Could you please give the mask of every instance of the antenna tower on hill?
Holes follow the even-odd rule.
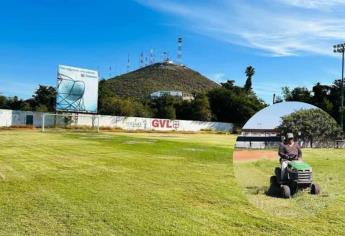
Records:
[[[150,51],[150,62],[148,63],[153,64],[155,63],[155,58],[154,51],[152,48]]]
[[[148,66],[148,58],[149,57],[145,56],[145,67]]]
[[[177,61],[179,64],[183,64],[182,55],[183,57],[183,51],[182,53],[183,45],[183,39],[184,38],[180,37],[178,39],[178,46],[177,57]]]
[[[130,70],[131,65],[130,58],[130,54],[128,54],[127,67],[127,74]]]
[[[162,55],[163,59],[162,57],[163,61],[164,62],[168,62],[170,60],[169,57],[169,53],[165,51],[165,53],[164,51]]]
[[[144,66],[144,54],[145,53],[141,52],[140,57],[140,68],[143,68]]]

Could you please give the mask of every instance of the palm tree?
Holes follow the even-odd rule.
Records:
[[[251,66],[248,66],[245,71],[245,73],[247,77],[244,87],[245,91],[249,92],[250,91],[252,90],[252,77],[254,76],[255,72],[255,68]]]

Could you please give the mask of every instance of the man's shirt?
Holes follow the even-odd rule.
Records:
[[[279,156],[283,159],[289,160],[294,159],[298,159],[302,157],[302,154],[300,146],[296,143],[293,143],[292,145],[281,143],[279,147],[279,151],[278,152]]]

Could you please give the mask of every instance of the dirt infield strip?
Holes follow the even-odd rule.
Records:
[[[234,162],[247,161],[255,161],[260,159],[264,159],[279,160],[277,153],[277,151],[271,150],[235,150],[233,153],[233,160]]]

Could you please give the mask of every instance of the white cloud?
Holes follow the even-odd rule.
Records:
[[[313,9],[317,8],[324,9],[328,7],[332,7],[340,5],[345,5],[345,1],[343,0],[276,0],[283,3],[284,3],[288,5],[305,8],[311,8],[309,9],[315,8]]]
[[[345,41],[345,21],[342,16],[345,11],[345,0],[291,0],[275,0],[274,4],[269,0],[264,0],[259,4],[243,0],[236,0],[228,1],[224,0],[204,1],[193,1],[169,0],[165,1],[155,0],[136,0],[140,3],[157,10],[172,14],[177,17],[177,21],[181,20],[188,29],[197,33],[201,34],[234,44],[257,49],[266,54],[274,56],[287,56],[304,54],[308,53],[328,55],[332,55],[332,44]],[[319,11],[325,7],[331,7],[338,7],[333,11]],[[292,6],[298,6],[293,12],[287,5]]]

